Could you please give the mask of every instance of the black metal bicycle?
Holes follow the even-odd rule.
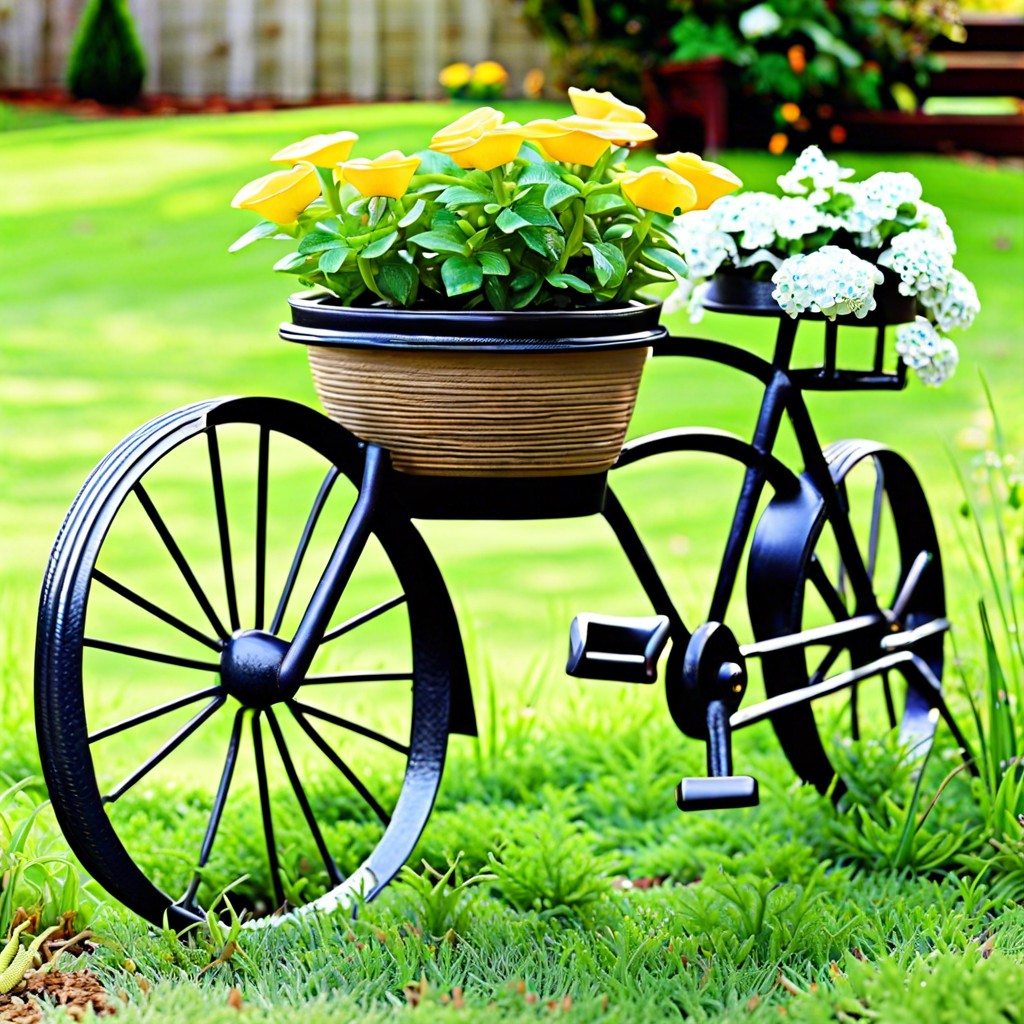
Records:
[[[475,734],[476,718],[458,624],[444,581],[413,519],[522,519],[603,515],[653,607],[644,617],[578,615],[570,627],[569,675],[651,684],[662,666],[669,712],[682,732],[707,744],[707,777],[682,779],[675,796],[683,810],[752,805],[759,799],[756,780],[732,772],[731,735],[767,718],[800,779],[837,797],[844,791],[833,744],[864,738],[874,725],[925,751],[941,716],[965,746],[942,697],[943,637],[947,629],[940,552],[924,493],[905,459],[880,443],[849,439],[821,448],[802,396],[808,390],[898,390],[905,385],[905,367],[885,367],[885,324],[913,317],[912,307],[881,311],[853,324],[876,332],[868,368],[838,367],[838,324],[826,321],[821,365],[793,367],[798,327],[763,296],[733,296],[724,284],[708,307],[780,318],[771,361],[725,343],[671,336],[650,322],[627,343],[652,348],[654,356],[711,360],[760,382],[762,397],[754,437],[680,426],[627,442],[609,472],[507,476],[412,475],[393,468],[391,454],[305,406],[275,398],[232,398],[201,402],[157,418],[129,435],[97,465],[73,503],[54,546],[42,591],[37,648],[37,720],[43,767],[59,822],[81,862],[106,890],[148,920],[180,928],[201,919],[212,892],[207,878],[216,842],[248,845],[253,873],[267,879],[264,910],[330,908],[379,893],[409,857],[428,819],[440,784],[449,733]],[[736,464],[743,480],[704,621],[687,623],[615,482],[649,461],[691,454]],[[179,831],[173,850],[146,843],[147,784],[167,772],[183,786]],[[752,641],[741,643],[726,617],[743,572]],[[304,322],[299,309],[284,338],[326,348],[339,338]],[[773,453],[784,420],[791,422],[803,468],[795,472]],[[258,794],[260,834],[242,825],[236,802],[247,789]],[[744,706],[749,664],[759,662],[765,698]],[[566,348],[544,336],[513,339],[512,349]]]

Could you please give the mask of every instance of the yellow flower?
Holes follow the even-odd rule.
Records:
[[[525,138],[537,142],[550,158],[558,161],[593,166],[611,144],[624,145],[647,141],[656,137],[656,133],[645,123],[629,122],[615,122],[573,115],[556,120],[542,119],[533,121],[522,127]]]
[[[364,196],[398,198],[404,195],[420,162],[418,157],[407,157],[398,151],[391,151],[372,160],[361,158],[340,164],[340,171],[343,178]]]
[[[671,154],[658,154],[657,159],[693,185],[697,194],[697,202],[693,209],[705,209],[720,197],[731,193],[742,186],[742,181],[728,169],[716,163],[704,160],[696,154],[687,152],[676,152]]]
[[[500,63],[493,61],[484,61],[475,65],[472,71],[472,80],[475,85],[482,86],[491,86],[504,84],[508,78],[508,73]]]
[[[287,170],[275,171],[253,181],[242,187],[231,202],[234,208],[253,210],[268,220],[278,224],[289,224],[296,220],[298,216],[320,193],[320,186],[313,164],[302,162]]]
[[[656,212],[676,215],[694,208],[697,201],[697,191],[691,183],[669,168],[648,167],[637,173],[625,173],[618,178],[624,194],[638,207]]]
[[[430,145],[431,149],[439,150],[439,144],[463,141],[468,138],[478,138],[485,132],[497,127],[502,123],[504,115],[493,108],[485,106],[476,109],[460,117],[434,134]]]
[[[439,84],[446,89],[458,90],[468,84],[472,76],[472,70],[469,64],[463,62],[459,62],[447,66],[440,71],[438,78]]]
[[[625,122],[643,122],[645,117],[644,112],[638,108],[625,103],[609,92],[601,92],[591,89],[585,91],[571,86],[568,91],[571,104],[576,114],[588,118]]]
[[[271,157],[272,162],[294,165],[302,161],[324,168],[333,168],[337,163],[347,160],[355,142],[359,139],[356,133],[342,131],[337,133],[315,135],[285,147]]]
[[[464,168],[473,168],[487,171],[514,160],[525,137],[523,127],[516,122],[502,123],[503,113],[488,107],[481,107],[460,118],[434,135],[430,145],[430,149],[448,154],[455,163]]]
[[[587,166],[593,166],[611,144],[608,140],[586,132],[572,129],[557,121],[549,119],[540,119],[528,123],[523,128],[525,138],[538,144],[550,159],[567,163],[575,163]]]

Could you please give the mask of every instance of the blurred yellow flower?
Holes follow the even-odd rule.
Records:
[[[330,168],[347,159],[358,137],[354,132],[342,131],[332,134],[321,134],[312,136],[281,149],[270,158],[272,162],[294,165],[302,161],[321,167]]]
[[[289,224],[295,221],[300,213],[320,194],[320,185],[313,164],[302,162],[288,170],[274,171],[243,186],[232,200],[232,207],[254,211],[268,220],[278,224]]]
[[[628,172],[618,177],[623,192],[636,206],[653,212],[676,215],[694,208],[697,201],[697,191],[691,183],[670,169],[659,167],[648,167],[637,173]]]
[[[484,61],[475,65],[472,70],[471,81],[476,85],[485,87],[502,85],[508,80],[508,73],[500,63],[493,61]]]
[[[731,193],[742,186],[742,181],[732,172],[723,166],[713,162],[703,160],[698,154],[687,152],[677,152],[669,154],[658,154],[657,159],[693,185],[697,194],[697,199],[694,209],[705,209],[718,198]]]
[[[628,122],[643,122],[646,117],[643,111],[620,100],[610,92],[599,92],[593,89],[586,90],[570,87],[568,91],[571,104],[576,114],[588,118]]]
[[[373,159],[358,158],[339,165],[340,172],[345,181],[354,186],[364,197],[378,197],[401,198],[407,191],[411,180],[420,163],[419,157],[407,157],[399,151],[391,151]]]
[[[447,90],[458,90],[467,85],[472,77],[472,68],[466,62],[459,62],[448,65],[441,70],[438,76],[439,84]]]

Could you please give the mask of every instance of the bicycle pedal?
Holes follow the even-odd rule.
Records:
[[[684,811],[721,809],[754,806],[759,803],[758,781],[751,776],[719,776],[717,777],[684,777],[676,788],[676,801],[679,809]]]
[[[612,680],[639,683],[652,683],[656,681],[658,659],[668,639],[670,626],[668,617],[661,615],[650,617],[610,617],[581,613],[573,619],[570,630],[570,650],[566,670],[569,675],[583,678]]]

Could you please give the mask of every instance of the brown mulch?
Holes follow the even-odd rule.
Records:
[[[66,1009],[68,1016],[75,1020],[83,1020],[90,1006],[96,1017],[113,1015],[117,1009],[96,975],[86,969],[71,972],[49,971],[37,971],[26,975],[24,984],[18,987],[15,994],[0,996],[0,1022],[7,1024],[39,1024],[43,1018],[35,996]]]

